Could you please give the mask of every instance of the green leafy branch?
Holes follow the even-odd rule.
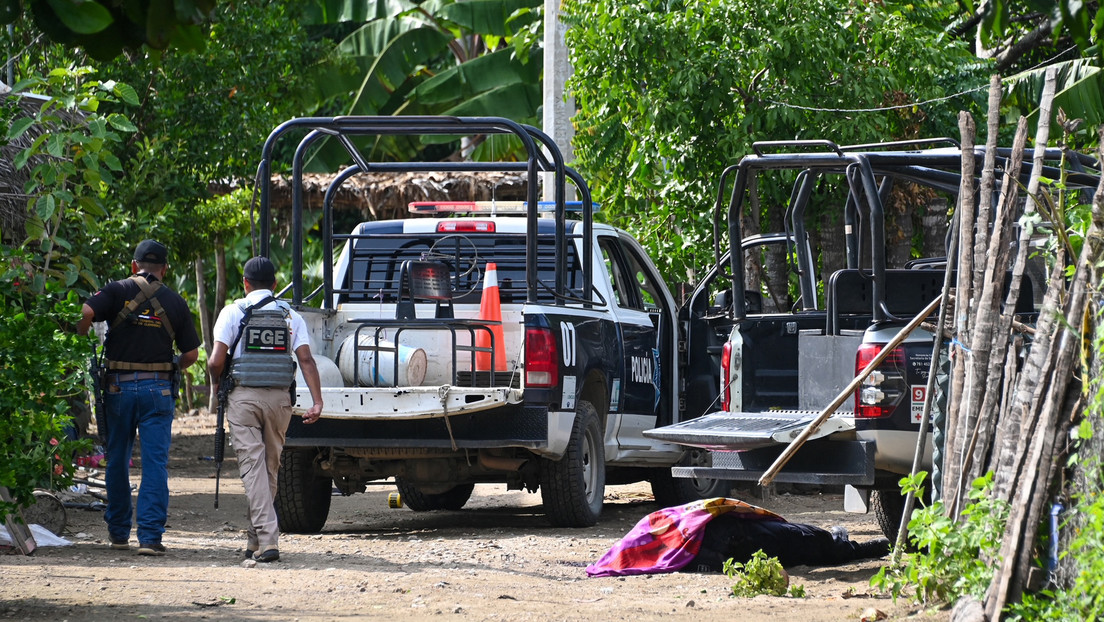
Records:
[[[6,141],[15,141],[27,134],[34,137],[28,146],[16,154],[13,163],[17,170],[31,167],[23,192],[32,197],[24,244],[40,249],[31,286],[38,292],[45,291],[46,280],[57,280],[70,287],[82,276],[89,285],[97,282],[90,270],[91,260],[73,252],[80,247],[72,237],[87,229],[83,225],[88,219],[97,220],[106,217],[105,198],[108,190],[123,168],[113,151],[123,140],[121,134],[135,132],[136,128],[125,115],[117,112],[101,112],[101,105],[107,103],[136,105],[138,101],[135,91],[125,84],[89,79],[96,71],[88,67],[54,69],[45,77],[35,77],[16,84],[15,91],[33,90],[52,94],[34,116],[14,119],[4,133]]]
[[[806,594],[803,586],[789,586],[789,577],[776,557],[769,557],[761,550],[754,553],[752,557],[746,564],[729,559],[725,561],[722,569],[724,574],[735,581],[731,588],[733,596],[747,598],[751,598],[763,594],[778,596],[788,595],[802,599]]]
[[[993,498],[991,494],[993,476],[991,472],[972,482],[968,505],[962,512],[962,522],[956,522],[945,515],[942,501],[914,510],[908,526],[912,551],[904,553],[897,563],[882,567],[871,580],[871,585],[884,592],[889,592],[895,600],[903,595],[909,595],[917,603],[937,603],[952,602],[965,595],[979,597],[983,595],[993,576],[993,560],[998,552],[1008,514],[1007,503]],[[917,499],[923,499],[922,485],[927,476],[927,472],[920,472],[915,476],[901,479],[902,493],[914,492]]]

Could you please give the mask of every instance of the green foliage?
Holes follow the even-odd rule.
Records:
[[[1064,555],[1074,558],[1078,571],[1071,585],[1063,589],[1050,588],[1036,594],[1026,593],[1021,603],[1011,604],[1008,608],[1009,620],[1099,620],[1104,614],[1104,592],[1100,588],[1104,573],[1104,495],[1097,491],[1078,499],[1075,509],[1081,519],[1079,527]]]
[[[119,82],[93,80],[94,71],[86,66],[53,70],[47,77],[21,81],[16,89],[35,88],[52,96],[32,118],[4,114],[0,134],[7,142],[34,137],[14,158],[15,167],[29,170],[24,191],[32,197],[25,242],[17,247],[0,246],[0,344],[0,443],[0,484],[8,487],[16,499],[30,501],[34,487],[56,488],[71,481],[73,454],[88,443],[69,442],[66,437],[71,401],[83,401],[85,370],[90,352],[87,341],[75,335],[74,326],[80,316],[80,297],[97,286],[98,280],[91,268],[97,259],[95,237],[107,213],[108,195],[123,170],[115,151],[133,126],[123,114],[100,107],[106,104],[136,103],[132,89]]]
[[[69,440],[66,430],[70,423],[70,399],[83,399],[83,386],[89,351],[88,342],[69,330],[80,317],[80,300],[76,293],[55,280],[45,283],[44,291],[33,288],[33,257],[24,251],[0,247],[0,317],[5,318],[0,327],[0,387],[0,464],[0,485],[8,488],[15,500],[31,502],[34,488],[58,489],[71,483],[74,452],[85,449],[89,443]],[[15,509],[0,501],[0,517]]]
[[[769,557],[760,549],[755,552],[750,560],[745,564],[730,559],[725,561],[722,569],[725,575],[736,582],[732,586],[732,594],[737,597],[750,598],[763,594],[778,596],[788,595],[800,598],[806,596],[803,586],[789,587],[789,577],[776,557]]]
[[[1003,104],[1006,108],[1005,119],[1013,122],[1021,115],[1027,116],[1032,127],[1028,130],[1034,134],[1034,126],[1038,123],[1039,105],[1048,69],[1057,69],[1056,90],[1053,102],[1053,110],[1061,109],[1066,116],[1084,121],[1077,129],[1078,139],[1093,144],[1096,139],[1096,129],[1104,120],[1104,74],[1100,69],[1100,60],[1096,58],[1078,58],[1028,70],[1011,76],[1003,80],[1006,96]],[[1051,136],[1062,135],[1063,129],[1057,118],[1052,118]]]
[[[138,92],[144,106],[133,116],[148,153],[161,162],[162,168],[180,180],[172,186],[180,190],[179,199],[191,206],[199,199],[192,187],[206,193],[209,182],[251,179],[255,173],[258,154],[271,129],[291,116],[301,116],[315,89],[313,66],[327,53],[322,43],[312,42],[297,18],[299,3],[288,0],[275,1],[249,0],[218,6],[216,22],[207,29],[203,50],[174,50],[161,54],[136,54],[112,63],[106,72],[132,84],[142,85]],[[172,203],[176,197],[167,195],[165,199]]]
[[[95,288],[97,280],[92,268],[96,254],[86,254],[85,240],[94,236],[97,226],[108,214],[108,191],[122,172],[122,165],[116,153],[123,141],[123,136],[136,130],[130,120],[119,112],[105,112],[101,107],[109,104],[128,105],[138,104],[134,90],[124,83],[93,80],[96,71],[89,67],[55,69],[44,78],[25,79],[15,86],[16,91],[33,89],[52,96],[33,117],[14,118],[4,130],[6,140],[15,141],[29,131],[34,140],[13,159],[16,169],[30,168],[24,192],[34,197],[26,225],[26,244],[40,250],[31,260],[34,270],[29,286],[41,293],[48,281],[57,281],[68,287],[80,283],[82,287]]]
[[[370,115],[419,115],[500,116],[537,125],[541,103],[541,76],[543,57],[540,53],[542,22],[541,0],[450,0],[416,3],[403,0],[366,3],[336,0],[323,2],[305,12],[311,26],[337,35],[336,53],[322,69],[330,79],[320,85],[320,100],[340,102],[345,114]],[[370,146],[376,159],[417,160],[428,145],[446,143],[454,150],[460,143],[453,136],[413,142],[406,138],[379,137]],[[310,156],[311,170],[333,171],[349,158],[336,141],[327,141]],[[517,148],[517,144],[497,146],[497,157],[504,157],[503,146]]]
[[[1026,38],[1028,30],[1034,27],[1036,21],[1024,15],[1037,13],[1049,19],[1052,23],[1055,39],[1065,31],[1080,50],[1100,56],[1103,51],[1099,44],[1099,39],[1104,29],[1104,15],[1099,13],[1097,3],[1087,3],[1080,0],[1030,0],[1024,3],[1007,0],[990,0],[983,2],[966,0],[961,5],[971,14],[978,13],[981,19],[978,29],[978,40],[987,47],[993,47],[1005,41]]]
[[[603,217],[647,240],[650,254],[667,262],[660,267],[673,281],[693,277],[694,269],[711,264],[712,204],[720,171],[749,152],[752,141],[824,138],[844,144],[938,135],[954,131],[955,112],[970,102],[961,100],[919,104],[981,81],[976,62],[962,44],[947,37],[932,8],[900,3],[839,3],[826,0],[782,1],[723,0],[658,2],[653,0],[576,0],[563,5],[574,75],[567,86],[577,105],[575,146],[576,163],[604,208]],[[777,209],[785,197],[772,197],[763,207]],[[897,106],[901,108],[861,112],[854,110]]]
[[[962,512],[962,520],[957,522],[945,516],[942,501],[915,510],[909,524],[909,538],[916,551],[904,553],[895,565],[884,566],[871,580],[871,585],[891,594],[895,600],[906,593],[918,603],[951,603],[963,596],[982,597],[993,576],[994,560],[999,549],[1008,514],[1007,503],[991,498],[992,472],[973,481],[969,495],[970,501]],[[913,492],[918,500],[923,498],[922,485],[928,474],[920,471],[916,476],[903,478],[901,484],[903,493]]]
[[[204,40],[199,26],[212,18],[216,0],[176,0],[171,3],[154,0],[130,0],[126,2],[107,0],[25,0],[26,9],[36,25],[55,42],[83,47],[92,57],[102,60],[113,58],[125,50],[136,50],[144,46],[162,51],[171,46],[190,48],[202,47]],[[5,0],[0,3],[0,24],[9,24],[20,19],[24,10],[19,0]]]

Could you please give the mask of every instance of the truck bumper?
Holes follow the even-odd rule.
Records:
[[[433,448],[446,449],[519,447],[537,450],[539,454],[548,452],[550,419],[547,407],[509,405],[495,409],[428,419],[339,419],[324,417],[312,424],[304,424],[300,417],[293,417],[288,428],[285,445],[298,446],[358,448]],[[561,418],[551,417],[554,424]]]
[[[874,458],[875,444],[868,441],[823,440],[809,443],[792,456],[773,481],[784,483],[815,484],[849,484],[855,486],[872,485],[875,480]],[[757,481],[785,449],[784,445],[743,451],[711,451],[712,467],[672,467],[672,473],[674,477],[688,478],[693,477],[745,481]]]
[[[376,420],[441,418],[458,414],[478,412],[522,403],[523,390],[508,387],[490,388],[461,387],[446,385],[391,388],[369,388],[323,387],[321,391],[324,404],[323,419]],[[302,415],[312,402],[309,390],[298,387],[293,412]]]

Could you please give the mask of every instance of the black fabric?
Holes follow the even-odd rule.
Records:
[[[135,322],[124,321],[108,331],[105,343],[105,358],[110,361],[119,361],[137,363],[171,363],[174,355],[173,340],[163,326],[148,300],[135,311]],[[174,329],[177,349],[182,353],[197,349],[200,343],[191,314],[186,302],[175,292],[163,286],[157,298]],[[95,312],[94,321],[112,321],[123,307],[141,291],[139,285],[131,279],[110,282],[85,302]],[[146,275],[148,282],[155,282],[156,278],[151,275]]]
[[[729,559],[746,564],[757,551],[761,550],[768,556],[777,558],[783,567],[837,565],[864,558],[885,555],[873,555],[871,549],[844,537],[838,538],[825,529],[805,524],[751,518],[722,514],[707,523],[700,551],[693,561],[682,570],[701,572],[721,572],[725,561]],[[888,541],[884,550],[888,551]]]
[[[139,262],[159,264],[163,264],[167,263],[168,250],[164,245],[154,240],[148,239],[140,242],[136,248],[134,255],[134,260]]]
[[[275,280],[276,272],[274,264],[266,257],[258,256],[252,258],[245,263],[243,270],[243,275],[245,279],[265,284],[270,284]]]

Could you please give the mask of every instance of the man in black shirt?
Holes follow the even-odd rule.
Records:
[[[167,466],[175,399],[172,382],[175,371],[185,369],[197,360],[199,342],[191,312],[185,301],[162,282],[168,269],[166,247],[155,240],[144,240],[137,246],[131,266],[133,276],[127,279],[110,282],[85,302],[77,329],[79,334],[86,335],[93,321],[107,321],[109,326],[104,346],[104,356],[107,369],[103,385],[106,431],[100,431],[106,438],[106,479],[108,502],[105,517],[113,550],[128,550],[133,515],[129,474],[129,468],[136,435],[140,438],[142,475],[136,507],[138,553],[144,555],[163,555],[166,550],[161,541],[167,516],[168,499]],[[174,344],[181,354],[174,364]]]

